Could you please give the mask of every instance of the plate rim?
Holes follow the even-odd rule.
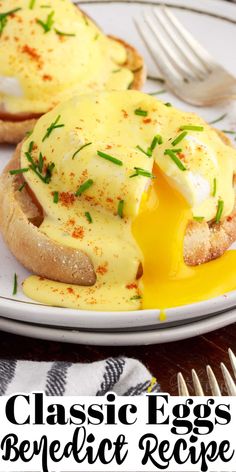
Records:
[[[50,323],[56,326],[68,326],[68,319],[70,319],[70,326],[79,328],[86,327],[90,328],[97,327],[104,328],[110,325],[117,328],[121,327],[154,325],[162,322],[159,319],[160,309],[146,310],[116,311],[73,310],[68,308],[54,307],[31,301],[17,300],[0,296],[0,315],[5,318],[9,318],[9,315],[14,316],[15,320],[27,319],[32,321],[32,315],[34,316],[33,321],[43,325],[48,321],[49,311],[51,316]],[[198,0],[160,0],[156,2],[148,0],[125,1],[109,0],[83,0],[77,3],[84,6],[111,4],[121,4],[124,8],[128,5],[154,5],[165,4],[171,7],[212,16],[222,20],[226,20],[236,25],[236,5],[222,0],[205,0],[199,5]],[[169,309],[166,310],[167,316],[166,322],[177,321],[187,315],[189,320],[199,316],[199,310],[206,311],[205,316],[230,308],[236,304],[236,291],[229,293],[226,299],[224,294],[218,297],[200,302]],[[65,317],[66,321],[60,319],[60,314]],[[223,12],[228,14],[228,17],[222,16]],[[41,322],[37,317],[41,316]],[[235,18],[232,18],[232,11]],[[148,316],[148,321],[144,319]]]

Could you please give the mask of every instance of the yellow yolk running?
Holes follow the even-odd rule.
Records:
[[[194,267],[190,267],[185,264],[183,258],[183,245],[186,228],[191,216],[191,210],[184,199],[168,182],[156,165],[153,170],[156,178],[150,186],[142,201],[140,212],[133,225],[133,234],[143,254],[143,267],[144,273],[141,281],[142,305],[143,309],[157,308],[164,309],[200,301],[211,298],[236,289],[236,277],[235,273],[236,261],[236,251],[229,251],[219,258],[211,262]]]

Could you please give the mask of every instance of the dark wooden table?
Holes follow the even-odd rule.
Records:
[[[27,338],[0,332],[0,359],[22,359],[42,361],[51,361],[58,360],[76,362],[91,362],[113,356],[126,356],[136,358],[143,362],[146,366],[158,380],[161,386],[162,391],[166,391],[173,395],[177,394],[176,375],[180,370],[183,373],[187,381],[190,381],[190,374],[191,368],[195,368],[206,390],[209,394],[205,370],[205,366],[210,363],[213,368],[223,388],[223,380],[219,365],[222,361],[229,367],[227,351],[229,347],[236,352],[236,323],[220,330],[201,336],[182,341],[159,345],[132,347],[113,347],[85,346],[45,341]]]

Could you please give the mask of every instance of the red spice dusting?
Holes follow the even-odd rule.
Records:
[[[96,272],[101,275],[105,275],[103,274],[107,273],[108,270],[107,265],[109,264],[105,263],[104,265],[101,265],[97,267]]]
[[[84,228],[82,226],[78,226],[77,228],[76,226],[72,234],[72,237],[76,239],[83,239],[84,235]]]
[[[106,200],[108,203],[113,203],[113,199],[108,197]]]
[[[121,111],[122,111],[124,118],[127,118],[128,116],[128,114],[126,110],[122,109]]]
[[[143,120],[143,123],[148,124],[152,122],[153,121],[149,118],[147,118]]]
[[[67,291],[69,294],[74,294],[74,292],[73,288],[69,287],[68,286]]]
[[[49,81],[53,80],[52,76],[48,74],[44,74],[43,76],[43,80],[45,81]]]
[[[66,224],[69,226],[74,226],[75,224],[75,220],[71,218],[71,219],[68,220]]]
[[[76,198],[75,195],[68,192],[61,192],[59,198],[62,205],[67,206],[67,207],[73,204]]]
[[[22,52],[27,54],[34,60],[39,61],[41,58],[36,49],[25,44],[22,48],[21,50]]]
[[[126,287],[128,289],[136,289],[137,288],[137,284],[133,283],[129,283],[131,284],[127,284]]]
[[[106,148],[107,149],[111,149],[113,147],[111,145],[107,145]]]
[[[40,276],[39,279],[40,281],[44,281],[45,279],[45,278]]]
[[[230,216],[228,216],[227,219],[228,222],[231,222],[233,218]]]

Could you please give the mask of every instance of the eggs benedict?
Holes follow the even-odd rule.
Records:
[[[193,113],[187,113],[168,106],[151,96],[135,91],[103,92],[71,98],[40,118],[34,128],[32,135],[19,145],[14,157],[0,179],[0,224],[2,233],[9,247],[18,260],[33,273],[23,284],[23,290],[28,297],[48,305],[95,310],[130,310],[146,308],[158,308],[163,309],[206,299],[236,289],[235,272],[236,252],[226,250],[236,238],[235,194],[234,177],[236,170],[236,151],[204,121]]]
[[[129,88],[140,89],[145,79],[145,73],[143,61],[137,51],[131,46],[123,41],[111,36],[106,36],[96,24],[83,12],[69,0],[49,0],[45,4],[38,0],[8,0],[7,4],[0,0],[0,142],[19,142],[24,136],[26,132],[32,129],[37,118],[51,109],[61,102],[77,94],[100,90],[124,90]]]

